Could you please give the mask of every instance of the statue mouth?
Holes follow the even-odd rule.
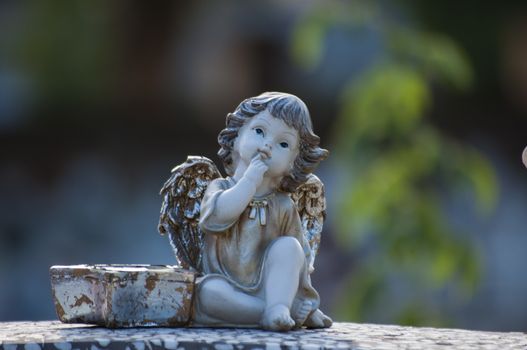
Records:
[[[258,149],[257,152],[258,153],[262,156],[261,157],[262,160],[271,159],[271,156],[270,151],[266,150]]]

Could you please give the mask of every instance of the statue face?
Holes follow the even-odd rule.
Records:
[[[259,153],[266,164],[269,167],[265,175],[275,178],[280,178],[288,174],[292,167],[299,150],[299,138],[298,131],[286,124],[281,120],[272,116],[266,109],[252,118],[239,130],[237,139],[235,141],[234,150],[239,156],[238,161],[248,166],[251,160]]]

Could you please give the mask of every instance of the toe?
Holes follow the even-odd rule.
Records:
[[[326,315],[324,315],[323,322],[325,328],[327,328],[331,327],[333,322],[331,318]]]
[[[261,323],[264,328],[269,330],[278,331],[287,331],[293,328],[295,324],[294,320],[290,317],[289,313],[289,309],[284,305],[275,305],[265,311]]]
[[[331,326],[333,322],[332,322],[331,318],[330,318],[321,312],[319,308],[306,320],[305,325],[309,328],[327,328]]]

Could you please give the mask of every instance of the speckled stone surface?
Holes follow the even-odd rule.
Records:
[[[87,349],[91,350],[108,349],[137,350],[174,349],[213,349],[220,350],[253,349],[271,350],[278,349],[527,349],[527,333],[505,333],[472,331],[452,329],[417,328],[396,326],[346,323],[335,323],[332,328],[321,330],[298,330],[285,333],[280,333],[246,329],[178,328],[132,328],[115,330],[80,324],[64,324],[57,321],[44,321],[40,322],[14,322],[0,323],[0,349],[13,350],[32,350],[49,349],[64,350]]]

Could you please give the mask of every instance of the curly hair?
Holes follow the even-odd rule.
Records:
[[[258,96],[249,98],[240,103],[234,112],[227,114],[226,127],[218,134],[218,141],[221,147],[217,154],[223,162],[226,173],[230,176],[234,174],[235,166],[233,156],[234,143],[240,129],[248,120],[264,110],[268,111],[272,116],[281,120],[287,125],[298,131],[299,135],[299,152],[294,162],[291,173],[282,179],[279,189],[285,192],[294,192],[298,186],[306,181],[309,175],[315,170],[319,163],[327,157],[329,152],[319,146],[320,138],[313,131],[309,112],[304,102],[294,95],[278,92],[265,92]]]

